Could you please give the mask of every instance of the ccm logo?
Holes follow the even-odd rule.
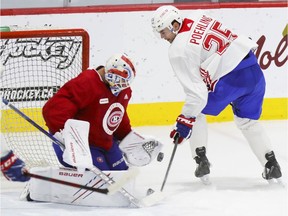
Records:
[[[77,177],[81,177],[82,179],[83,175],[84,174],[75,173],[63,172],[59,172],[59,175],[62,176]]]

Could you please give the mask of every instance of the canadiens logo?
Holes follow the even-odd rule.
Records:
[[[124,107],[119,103],[113,103],[108,109],[103,119],[103,126],[104,130],[107,134],[112,135],[115,130],[117,129],[121,122],[125,111]]]

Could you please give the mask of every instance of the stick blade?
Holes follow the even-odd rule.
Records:
[[[112,184],[107,188],[109,192],[108,194],[111,195],[118,191],[128,182],[132,179],[136,177],[139,173],[139,169],[135,167],[132,167],[128,169],[127,172],[122,175],[121,178]]]
[[[148,207],[153,206],[157,204],[162,201],[165,197],[164,193],[160,192],[155,192],[145,197],[141,200],[141,203],[143,207]]]

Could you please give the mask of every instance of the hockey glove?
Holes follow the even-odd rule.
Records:
[[[191,135],[192,131],[192,128],[195,121],[195,118],[188,118],[181,114],[181,115],[178,116],[176,120],[176,124],[174,128],[173,129],[170,134],[170,138],[176,139],[175,138],[178,133],[179,138],[178,139],[178,144],[182,143],[184,139],[189,139]]]
[[[1,158],[1,170],[4,176],[10,181],[17,181],[24,182],[29,180],[30,178],[30,177],[23,174],[23,172],[25,169],[25,163],[20,159],[15,156],[12,150],[7,154],[7,155]]]
[[[150,138],[146,137],[144,137],[140,135],[134,131],[132,131],[120,142],[119,147],[123,153],[124,157],[129,164],[135,166],[144,166],[150,163],[157,157],[161,150],[163,146],[163,144],[159,141],[151,137]]]

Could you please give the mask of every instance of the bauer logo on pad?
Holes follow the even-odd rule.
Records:
[[[107,98],[101,98],[99,101],[100,104],[105,104],[109,103],[109,99]]]

